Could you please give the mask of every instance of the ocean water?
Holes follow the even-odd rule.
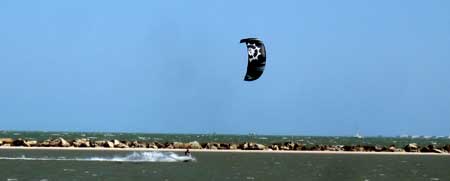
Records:
[[[450,156],[446,155],[372,155],[350,154],[323,154],[301,153],[228,153],[194,152],[189,162],[184,162],[186,158],[183,153],[171,152],[149,152],[77,150],[26,150],[0,149],[0,180],[16,181],[25,180],[49,181],[54,180],[143,180],[190,181],[239,180],[294,180],[357,180],[364,181],[387,180],[403,180],[407,181],[422,180],[434,181],[443,180],[450,180],[450,175],[448,169],[450,165]]]
[[[168,181],[177,180],[209,181],[214,180],[358,180],[362,181],[385,180],[450,180],[449,168],[450,164],[450,158],[449,154],[423,155],[386,155],[338,154],[326,153],[320,154],[304,153],[250,153],[194,152],[191,158],[178,152],[90,150],[37,150],[15,149],[0,149],[0,180],[36,180],[40,181],[59,180],[164,180]],[[191,141],[208,142],[256,142],[266,144],[289,141],[301,142],[308,145],[323,144],[335,144],[352,145],[356,144],[383,145],[389,145],[393,144],[401,146],[414,142],[423,145],[433,144],[438,145],[450,144],[450,139],[429,137],[421,138],[412,137],[404,138],[394,138],[374,137],[361,139],[350,137],[325,137],[291,136],[250,135],[182,134],[152,134],[130,133],[91,133],[69,132],[26,132],[0,131],[0,137],[20,138],[38,140],[62,137],[69,140],[77,138],[88,138],[94,140],[112,140],[110,139],[167,142],[178,141],[187,142]]]

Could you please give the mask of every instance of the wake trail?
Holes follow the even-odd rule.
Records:
[[[175,153],[171,152],[134,152],[130,154],[125,156],[117,156],[107,157],[107,156],[79,158],[77,157],[73,158],[61,157],[28,157],[24,155],[17,157],[0,157],[0,160],[29,160],[52,161],[89,161],[112,162],[179,162],[196,161],[195,157],[189,156],[180,156]]]

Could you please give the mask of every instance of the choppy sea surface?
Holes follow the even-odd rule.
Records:
[[[190,158],[179,152],[91,150],[48,150],[0,149],[0,180],[36,180],[40,181],[59,180],[186,180],[202,181],[221,180],[359,180],[363,181],[384,180],[450,180],[448,169],[450,165],[450,158],[449,154],[423,155],[385,155],[339,154],[325,153],[321,154],[305,153],[267,153],[195,152]],[[347,144],[347,140],[350,144],[391,144],[402,145],[412,141],[423,145],[434,144],[448,144],[447,138],[359,138],[283,136],[237,135],[183,135],[149,134],[105,133],[10,132],[1,132],[0,137],[8,137],[40,140],[52,137],[62,137],[68,140],[83,137],[94,139],[117,139],[158,141],[162,142],[169,141],[230,142],[239,142],[252,141],[262,143],[296,140],[302,140],[306,143],[317,144]]]
[[[185,158],[182,153],[170,152],[141,152],[119,151],[69,150],[22,150],[0,149],[0,180],[36,180],[40,181],[57,180],[183,180],[202,181],[225,180],[296,180],[359,180],[363,181],[382,180],[403,180],[407,181],[422,180],[436,181],[441,180],[450,180],[448,169],[450,165],[450,156],[438,155],[368,155],[292,153],[224,153],[194,152],[191,162],[184,162]]]

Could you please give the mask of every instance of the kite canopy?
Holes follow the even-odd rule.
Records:
[[[253,81],[258,79],[262,74],[264,70],[266,62],[266,52],[265,47],[262,41],[256,38],[248,38],[240,40],[240,43],[245,43],[247,47],[248,53],[248,62],[247,71],[244,80],[247,81]]]

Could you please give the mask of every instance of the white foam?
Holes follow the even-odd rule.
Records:
[[[97,161],[120,162],[176,162],[195,161],[196,159],[191,156],[180,156],[175,153],[171,152],[134,152],[130,154],[125,156],[101,157],[97,157],[77,158],[55,157],[26,157],[24,154],[20,157],[0,157],[0,160],[30,160],[53,161]]]

